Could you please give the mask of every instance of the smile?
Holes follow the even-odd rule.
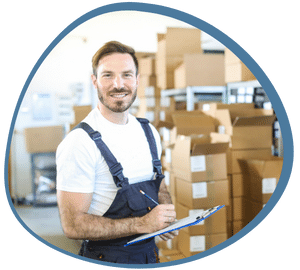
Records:
[[[111,97],[116,98],[122,98],[128,95],[129,94],[123,93],[115,93],[117,94],[112,94]]]

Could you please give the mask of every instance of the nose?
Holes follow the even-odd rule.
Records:
[[[120,76],[116,76],[114,79],[114,87],[118,89],[123,88],[124,86],[124,81],[122,77]]]

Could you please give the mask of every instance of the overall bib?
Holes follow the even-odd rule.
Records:
[[[150,149],[152,157],[153,169],[155,175],[155,179],[145,179],[145,181],[133,184],[129,184],[128,179],[123,174],[123,169],[101,138],[101,134],[91,128],[88,124],[82,122],[75,128],[83,128],[89,135],[96,144],[105,160],[113,177],[115,184],[119,189],[113,202],[108,210],[103,216],[114,219],[118,219],[132,217],[139,217],[144,215],[151,211],[156,205],[156,204],[138,192],[142,190],[156,201],[158,201],[158,193],[161,182],[164,177],[160,160],[158,158],[156,143],[148,119],[137,118],[141,125],[145,133]],[[104,240],[94,241],[84,240],[79,255],[89,258],[109,262],[128,264],[138,264],[159,263],[158,251],[153,238],[149,239],[124,247],[124,245],[140,235],[134,235],[132,236],[109,240]]]

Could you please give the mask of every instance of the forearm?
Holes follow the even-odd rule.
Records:
[[[143,232],[141,221],[137,218],[113,219],[95,215],[85,213],[79,215],[74,218],[72,223],[65,226],[65,233],[68,238],[76,239],[97,240],[108,240],[115,239],[141,233]]]

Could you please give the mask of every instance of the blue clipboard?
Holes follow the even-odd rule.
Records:
[[[213,214],[225,206],[226,205],[221,205],[223,206],[217,206],[209,209],[205,211],[200,215],[199,214],[191,215],[190,216],[174,222],[169,226],[163,229],[153,233],[148,234],[144,234],[128,242],[124,245],[125,247],[138,242],[163,234],[176,230],[179,230],[185,227],[187,227],[199,224],[199,223]]]

